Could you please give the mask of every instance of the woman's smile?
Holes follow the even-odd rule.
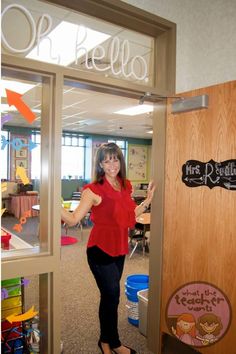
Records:
[[[120,163],[119,159],[113,156],[112,156],[108,158],[107,158],[102,161],[101,166],[103,169],[105,174],[109,176],[110,175],[114,177],[115,176],[119,173],[120,169]]]

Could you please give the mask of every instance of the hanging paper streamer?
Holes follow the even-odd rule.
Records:
[[[29,217],[31,217],[31,211],[29,210],[25,212],[24,211],[23,217],[21,217],[19,221],[21,222],[19,224],[15,224],[13,228],[13,230],[18,231],[16,232],[21,232],[22,230],[22,224],[25,224],[26,223],[26,219]]]
[[[3,134],[2,136],[1,134],[1,150],[4,150],[7,145],[11,145],[14,150],[18,151],[22,149],[24,147],[29,147],[29,149],[30,151],[37,147],[37,144],[35,143],[31,140],[30,139],[28,144],[25,144],[22,139],[18,138],[14,138],[12,141],[8,141]]]

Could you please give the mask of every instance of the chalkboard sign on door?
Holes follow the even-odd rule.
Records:
[[[236,159],[232,159],[221,162],[216,162],[213,160],[206,162],[201,162],[197,160],[188,160],[182,167],[182,181],[189,187],[207,186],[211,189],[218,186],[230,190],[236,191]]]

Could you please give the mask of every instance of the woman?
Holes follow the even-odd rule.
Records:
[[[128,228],[133,227],[135,223],[135,218],[147,210],[151,202],[155,188],[151,182],[148,189],[147,198],[137,207],[131,196],[132,190],[131,183],[126,178],[126,174],[125,161],[121,150],[115,143],[107,143],[101,145],[97,151],[94,169],[95,178],[93,182],[85,186],[82,193],[80,204],[74,212],[70,213],[62,208],[62,220],[70,226],[78,224],[91,208],[91,219],[94,225],[91,231],[87,247],[87,255],[88,263],[95,279],[101,295],[99,310],[100,330],[101,331],[98,345],[102,353],[107,354],[115,353],[120,354],[125,354],[136,353],[136,351],[121,344],[118,332],[118,308],[120,293],[120,281],[123,271],[125,256],[128,252]]]

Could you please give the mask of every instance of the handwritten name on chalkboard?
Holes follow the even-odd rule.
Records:
[[[195,160],[188,160],[182,167],[182,180],[187,186],[191,187],[206,186],[211,189],[215,187],[222,187],[227,189],[236,191],[236,159],[232,159],[221,162],[215,162],[213,159],[208,162],[202,162]]]

